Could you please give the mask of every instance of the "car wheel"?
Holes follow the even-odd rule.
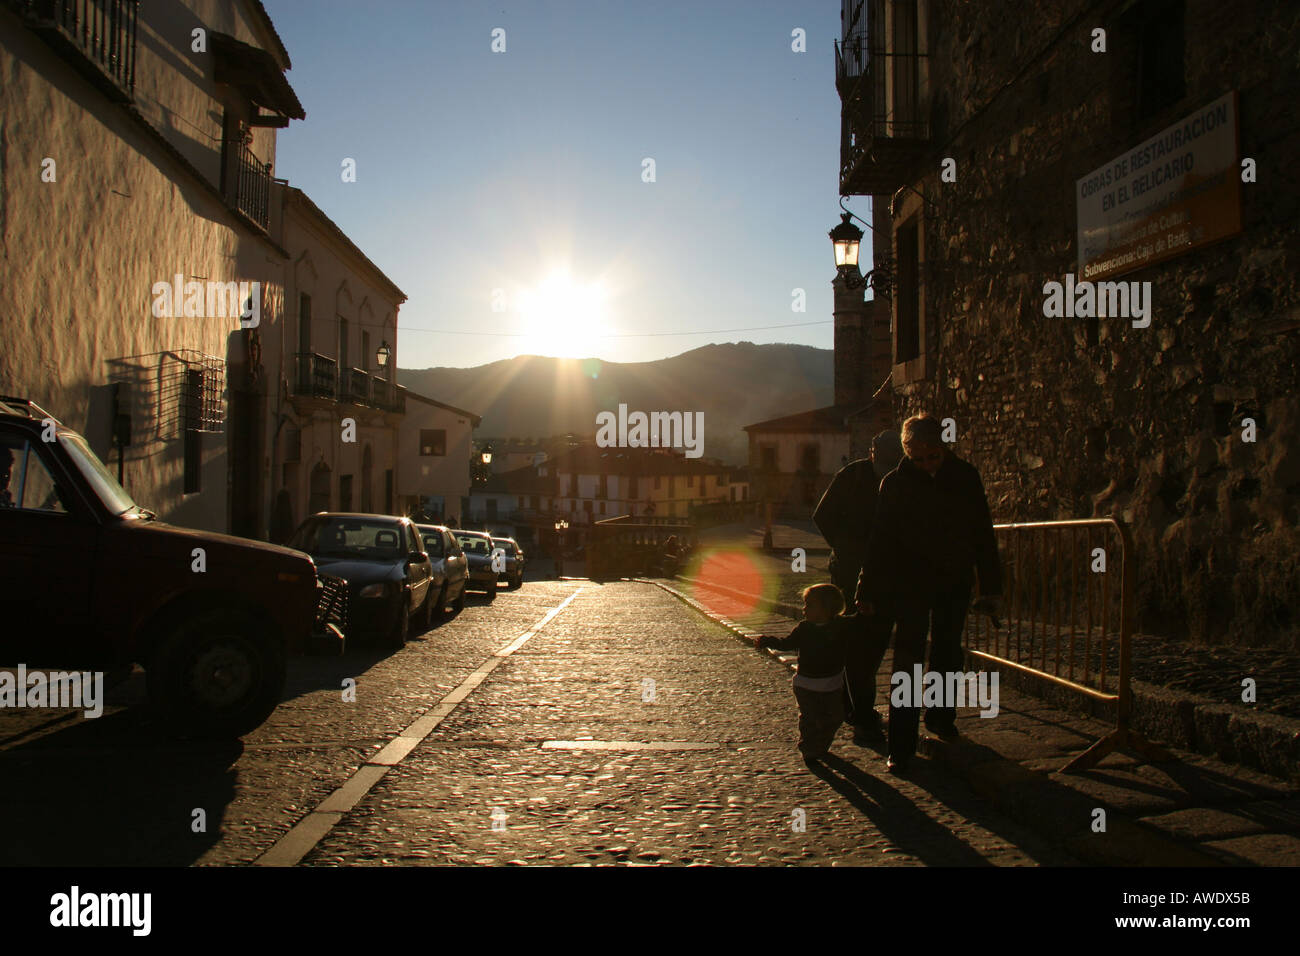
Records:
[[[435,620],[440,620],[444,617],[447,601],[447,586],[445,581],[435,596],[434,601],[429,617],[431,623]]]
[[[462,585],[458,597],[452,604],[453,613],[458,614],[464,609],[466,601],[466,594],[468,587],[467,579]]]
[[[498,588],[498,582],[494,579],[486,586],[486,595],[488,600],[491,601],[495,599]]]
[[[408,594],[402,598],[401,604],[398,610],[397,618],[390,630],[387,643],[390,649],[399,650],[403,648],[409,638],[410,620],[410,599]]]
[[[511,589],[518,589],[522,583],[522,575],[518,575],[509,579],[508,587]]]
[[[245,735],[264,723],[279,702],[286,675],[286,662],[283,647],[252,618],[229,610],[215,610],[197,615],[179,625],[163,638],[149,659],[146,678],[149,697],[173,735],[207,739],[229,739]]]

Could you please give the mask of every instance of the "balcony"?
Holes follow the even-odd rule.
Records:
[[[294,395],[324,398],[332,400],[336,398],[336,364],[334,360],[315,353],[297,353],[295,357],[296,361],[296,371],[294,383]]]
[[[891,194],[915,176],[928,151],[930,130],[921,91],[921,77],[928,68],[926,55],[915,52],[915,44],[905,45],[906,52],[871,47],[866,34],[836,45],[836,84],[842,103],[840,186],[841,195]]]
[[[240,143],[238,151],[235,190],[232,198],[237,209],[264,230],[269,230],[270,212],[270,202],[272,179],[271,164],[261,162],[246,143]]]
[[[8,0],[10,4],[47,43],[67,58],[73,66],[112,99],[121,102],[131,102],[134,94],[136,37],[139,0]]]
[[[339,400],[367,406],[371,403],[371,380],[369,375],[363,370],[352,368],[341,371],[339,377]]]
[[[338,372],[336,360],[315,353],[296,353],[292,392],[295,396],[317,398],[360,405],[400,414],[406,411],[406,389],[359,369],[351,368]]]
[[[377,408],[394,413],[404,414],[406,409],[406,389],[402,386],[396,385],[381,378],[375,377],[372,382],[373,391],[370,404]]]

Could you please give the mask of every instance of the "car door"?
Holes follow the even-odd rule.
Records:
[[[446,565],[446,556],[443,538],[440,532],[418,528],[425,552],[429,554],[431,569],[430,587],[435,594],[447,584]]]
[[[455,588],[455,584],[459,584],[463,587],[467,583],[468,573],[468,561],[458,541],[450,532],[443,532],[445,543],[445,552],[448,556],[446,562],[449,582],[448,589],[450,594]]]
[[[427,556],[419,561],[413,560],[409,561],[408,580],[411,586],[412,598],[412,610],[423,607],[430,584],[431,574],[430,562]],[[408,552],[413,554],[424,552],[424,547],[418,531],[414,525],[406,525],[406,538],[408,545]]]
[[[73,492],[73,480],[48,445],[15,428],[0,426],[0,552],[0,665],[89,667],[102,662],[111,650],[108,640],[98,647],[89,608],[96,567],[100,528],[97,520]]]

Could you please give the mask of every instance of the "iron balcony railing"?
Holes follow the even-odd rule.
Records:
[[[339,371],[339,398],[357,404],[371,404],[371,383],[370,376],[363,370],[352,368]]]
[[[47,41],[74,55],[77,68],[95,80],[106,80],[112,85],[104,90],[119,99],[133,99],[135,76],[137,27],[139,0],[10,0],[9,4],[25,17],[33,29],[46,35]]]
[[[391,412],[404,413],[406,408],[406,388],[376,377],[373,381],[373,392],[371,404],[378,408]]]
[[[295,357],[297,366],[295,381],[295,394],[335,399],[336,397],[336,364],[334,360],[315,353],[297,353]]]
[[[264,230],[269,229],[270,213],[270,199],[272,179],[271,164],[261,162],[247,144],[240,144],[234,201],[237,208]]]
[[[339,371],[334,359],[315,353],[295,353],[292,389],[294,395],[319,398],[368,406],[391,412],[404,413],[406,408],[406,389],[359,369],[351,368]]]
[[[888,30],[885,4],[877,0],[868,0],[856,11],[853,31],[835,45],[836,86],[842,101],[840,186],[843,195],[891,193],[909,179],[923,156],[930,137],[928,105],[923,94],[928,58],[913,6],[897,4]]]

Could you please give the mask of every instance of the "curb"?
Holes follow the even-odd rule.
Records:
[[[1028,770],[986,746],[967,742],[956,747],[921,735],[918,749],[931,759],[958,774],[974,792],[1002,812],[1087,864],[1106,866],[1160,866],[1183,867],[1225,866],[1224,859],[1167,835],[1139,821],[1130,819],[1108,809],[1106,833],[1093,833],[1079,821],[1091,821],[1097,800],[1053,782],[1046,773]],[[632,579],[654,585],[681,600],[749,645],[757,634],[709,610],[696,600],[657,580]],[[768,649],[767,654],[793,671],[796,657]],[[706,585],[740,594],[722,586]]]

